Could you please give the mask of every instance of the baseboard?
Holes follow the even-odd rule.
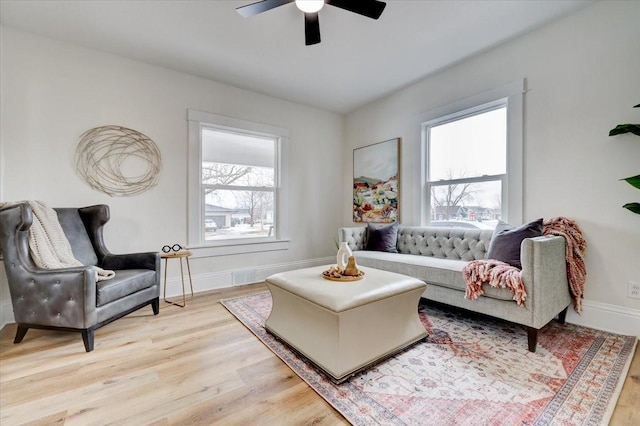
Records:
[[[633,335],[640,338],[640,310],[632,308],[608,304],[594,301],[583,300],[583,314],[578,314],[570,307],[565,320],[570,323],[601,330],[626,335]]]
[[[6,325],[14,322],[14,318],[12,304],[10,299],[0,301],[0,331]]]

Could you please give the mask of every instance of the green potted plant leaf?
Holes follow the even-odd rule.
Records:
[[[621,134],[630,133],[640,136],[640,124],[619,124],[613,129],[609,131],[609,136],[613,136]],[[640,190],[640,175],[636,175],[628,178],[620,179],[627,182],[631,185]],[[631,202],[623,205],[623,207],[635,213],[640,215],[640,203],[636,202]],[[640,104],[634,106],[634,108],[640,108]]]

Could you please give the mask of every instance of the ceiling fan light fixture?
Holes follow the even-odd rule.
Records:
[[[309,13],[315,13],[319,11],[324,5],[324,0],[295,0],[296,5],[302,12]]]
[[[325,3],[335,7],[373,19],[378,19],[385,8],[386,3],[379,0],[261,0],[254,3],[238,7],[235,9],[242,17],[251,17],[278,7],[294,3],[298,9],[304,13],[305,35],[305,43],[307,46],[317,44],[321,42],[318,13],[323,7]]]

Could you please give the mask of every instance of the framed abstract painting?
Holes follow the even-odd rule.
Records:
[[[393,223],[399,220],[399,185],[400,163],[400,138],[397,138],[359,148],[354,149],[353,158],[353,222]]]

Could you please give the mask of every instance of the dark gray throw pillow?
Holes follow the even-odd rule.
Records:
[[[521,269],[520,249],[522,241],[526,238],[541,236],[543,232],[543,218],[539,219],[516,228],[504,222],[500,221],[496,227],[488,249],[487,258],[501,261]]]
[[[380,224],[368,223],[367,228],[368,235],[366,248],[364,249],[371,251],[380,251],[394,253],[398,253],[396,246],[397,242],[397,230],[398,226],[397,222],[389,224]]]

